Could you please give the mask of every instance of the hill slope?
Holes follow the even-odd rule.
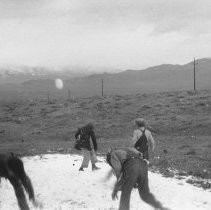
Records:
[[[76,94],[76,95],[84,93],[85,94],[101,94],[101,79],[105,80],[104,81],[104,90],[105,94],[128,94],[142,92],[157,92],[161,91],[184,90],[193,90],[193,63],[182,65],[174,65],[166,64],[158,66],[148,68],[144,70],[129,70],[122,72],[114,74],[98,74],[83,78],[73,79],[66,81],[66,86],[71,88],[72,92]],[[211,89],[211,59],[202,59],[197,61],[196,75],[197,89]]]
[[[177,92],[168,92],[148,94],[140,94],[120,96],[96,97],[77,98],[73,101],[65,100],[54,100],[49,102],[45,100],[27,101],[0,104],[0,152],[8,151],[19,152],[23,154],[35,154],[45,153],[49,151],[57,151],[62,147],[64,152],[69,148],[73,148],[74,138],[74,134],[77,128],[90,121],[94,122],[99,149],[99,152],[106,153],[110,147],[129,146],[134,127],[133,120],[138,117],[143,117],[148,121],[156,143],[155,156],[160,159],[152,158],[152,164],[166,168],[170,167],[183,170],[190,174],[203,177],[211,177],[211,145],[210,141],[211,131],[211,91],[179,91]]]

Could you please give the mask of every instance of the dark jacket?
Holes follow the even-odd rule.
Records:
[[[92,150],[92,148],[90,138],[92,141],[95,152],[97,149],[97,144],[95,134],[93,130],[86,129],[86,127],[81,127],[83,128],[79,128],[75,134],[75,137],[76,139],[80,138],[80,148],[82,148],[86,149],[90,151]]]

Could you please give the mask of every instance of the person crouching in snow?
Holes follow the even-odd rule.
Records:
[[[95,153],[97,150],[97,144],[94,129],[94,127],[92,123],[89,123],[80,129],[79,127],[75,135],[76,141],[75,148],[82,151],[83,159],[81,166],[79,169],[79,171],[84,171],[84,168],[87,168],[89,164],[89,161],[91,161],[92,165],[92,170],[95,170],[100,169],[95,165],[97,161],[96,153]]]
[[[136,128],[133,133],[132,142],[132,146],[134,146],[137,150],[143,154],[143,158],[149,162],[149,148],[153,154],[154,150],[154,146],[155,148],[154,140],[151,133],[147,128],[146,130],[146,123],[144,119],[142,118],[138,118],[136,119],[135,120],[135,124]]]
[[[112,171],[115,175],[118,181],[119,177],[120,178],[122,171],[122,166],[124,162],[128,159],[133,157],[137,157],[143,159],[142,153],[141,153],[134,148],[132,147],[126,147],[122,148],[118,148],[112,149],[107,153],[106,160],[108,164],[112,167],[113,171]]]
[[[163,210],[167,210],[154,196],[150,191],[148,181],[148,166],[147,161],[142,158],[142,154],[134,148],[127,148],[123,149],[118,149],[112,150],[107,153],[106,160],[108,164],[112,167],[113,171],[117,178],[112,194],[112,200],[116,200],[118,191],[121,191],[121,195],[120,199],[119,210],[130,210],[130,200],[131,192],[134,187],[138,187],[139,194],[143,201],[155,208]]]

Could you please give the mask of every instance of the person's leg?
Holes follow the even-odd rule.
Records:
[[[18,203],[20,210],[29,210],[29,209],[26,198],[24,192],[23,188],[21,184],[21,183],[18,178],[14,176],[15,177],[8,177],[8,178],[14,189],[15,193]]]
[[[119,180],[120,185],[119,188],[121,191],[121,195],[120,199],[119,210],[129,210],[130,208],[130,200],[131,192],[134,186],[137,181],[138,174],[139,172],[137,166],[137,160],[135,159],[131,159],[131,160],[124,164],[122,170],[123,172],[122,177],[120,182]]]
[[[81,171],[83,171],[83,168],[87,168],[90,160],[90,151],[89,151],[86,149],[82,149],[82,153],[83,159],[81,166],[79,169]]]
[[[15,176],[19,178],[22,184],[29,196],[29,199],[33,201],[33,202],[35,201],[34,190],[30,179],[27,175],[24,168],[24,164],[23,164],[22,160],[14,156],[8,160],[8,164],[9,168],[8,170],[11,171],[10,174],[14,174]]]
[[[164,210],[169,210],[168,208],[164,207],[163,206],[161,202],[156,199],[154,195],[150,192],[148,181],[148,171],[146,171],[146,169],[143,164],[141,166],[145,168],[140,169],[140,175],[138,179],[138,188],[139,194],[143,201],[150,205],[151,206],[157,209]]]
[[[90,154],[92,166],[92,170],[94,170],[101,169],[94,164],[97,162],[97,158],[96,154],[94,150],[93,150],[89,152],[91,153]]]
[[[129,210],[130,208],[130,201],[131,193],[134,183],[132,179],[131,181],[129,177],[128,179],[125,183],[122,188],[121,196],[120,199],[119,210]]]

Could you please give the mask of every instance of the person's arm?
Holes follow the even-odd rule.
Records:
[[[150,131],[148,131],[148,133],[147,140],[148,140],[151,151],[154,152],[155,145],[154,140]]]
[[[117,193],[119,192],[117,191],[120,191],[126,180],[124,179],[123,178],[122,172],[119,177],[115,183],[112,193],[112,200],[118,199]]]
[[[122,167],[121,161],[118,154],[120,154],[118,153],[122,151],[116,150],[113,152],[112,151],[110,162],[113,169],[115,175],[118,180],[119,178],[121,173]]]
[[[131,140],[131,145],[133,148],[138,139],[136,129],[133,133],[133,136]]]
[[[78,137],[80,133],[80,129],[78,128],[77,132],[75,134],[75,139],[78,139]]]
[[[97,149],[97,144],[96,137],[94,131],[92,131],[90,135],[93,143],[94,148],[95,152],[98,148]]]

